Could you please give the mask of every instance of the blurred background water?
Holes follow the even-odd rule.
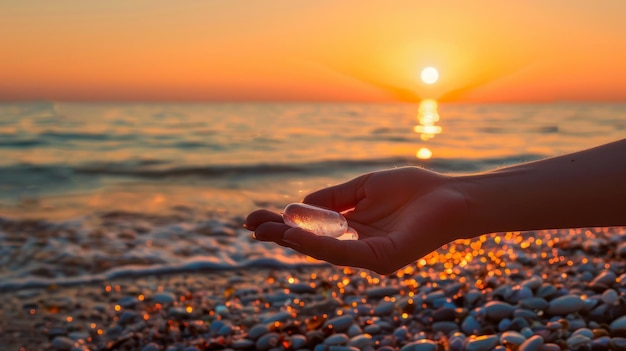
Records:
[[[573,151],[622,138],[626,135],[626,104],[439,104],[426,100],[420,105],[414,104],[216,103],[199,104],[123,103],[4,103],[0,108],[0,216],[67,218],[102,209],[139,209],[143,211],[162,211],[175,206],[189,206],[241,215],[258,206],[282,207],[287,202],[299,200],[307,193],[320,187],[340,182],[367,171],[397,166],[416,165],[447,173],[475,172]]]
[[[280,246],[254,240],[241,223],[248,212],[261,206],[280,211],[287,203],[301,200],[306,193],[377,169],[413,165],[447,173],[472,173],[569,152],[619,139],[626,135],[626,104],[440,105],[428,99],[420,104],[115,104],[36,103],[0,104],[0,291],[105,281],[122,276],[140,276],[224,269],[245,269],[262,266],[288,270],[301,266],[325,264]]]

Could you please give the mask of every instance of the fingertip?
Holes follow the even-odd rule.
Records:
[[[260,241],[267,241],[278,242],[282,241],[284,233],[291,227],[283,223],[271,222],[266,222],[257,226],[254,231],[253,238]]]
[[[245,221],[244,228],[252,231],[256,230],[257,227],[263,223],[270,222],[282,223],[283,221],[281,215],[271,211],[263,209],[259,209],[252,212],[247,216]]]

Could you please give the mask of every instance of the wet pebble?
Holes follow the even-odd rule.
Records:
[[[231,346],[235,349],[247,349],[252,347],[256,344],[253,340],[247,339],[236,339],[232,341]]]
[[[408,328],[406,326],[403,326],[396,328],[393,333],[393,336],[399,341],[403,341],[407,336],[408,332]]]
[[[513,317],[516,318],[522,318],[527,320],[531,320],[538,319],[538,316],[536,312],[530,310],[524,309],[516,309],[514,312]]]
[[[141,351],[161,351],[162,349],[158,344],[154,343],[150,343],[141,348]]]
[[[379,334],[381,331],[381,329],[379,325],[375,324],[372,324],[365,326],[363,329],[364,332],[372,335]]]
[[[518,351],[539,351],[542,346],[544,343],[543,338],[537,335],[535,335],[530,337],[520,345]]]
[[[362,334],[351,338],[348,342],[348,346],[355,347],[361,349],[367,346],[373,346],[374,342],[371,335],[363,334]]]
[[[328,320],[324,323],[324,327],[325,329],[329,329],[329,328],[335,331],[336,332],[343,332],[347,330],[354,322],[353,317],[349,315],[345,315],[345,316],[336,317],[332,319]]]
[[[561,347],[559,345],[552,343],[545,343],[547,344],[543,344],[540,348],[540,351],[561,351]]]
[[[593,331],[587,328],[577,328],[571,335],[571,336],[582,335],[590,339],[594,339],[594,335]]]
[[[270,332],[268,325],[264,323],[261,324],[258,324],[254,326],[249,330],[248,334],[250,339],[255,340],[259,338],[261,336]]]
[[[583,309],[581,310],[588,312],[594,309],[594,307],[596,307],[599,302],[599,300],[594,298],[588,298],[583,300]]]
[[[589,348],[591,344],[591,340],[590,338],[586,336],[581,334],[576,334],[578,335],[573,335],[569,337],[566,341],[567,346],[572,350],[580,350],[585,348]]]
[[[615,337],[610,339],[609,343],[609,347],[611,350],[618,351],[626,351],[626,338],[622,337]]]
[[[529,288],[530,289],[534,291],[538,289],[543,284],[543,280],[540,276],[534,275],[533,276],[527,279],[520,283],[520,286]]]
[[[424,340],[418,340],[407,344],[400,348],[400,351],[437,351],[438,349],[437,343],[433,341],[426,339],[422,339]]]
[[[293,293],[299,294],[303,294],[307,293],[311,294],[316,292],[315,288],[313,288],[310,284],[300,283],[293,283],[288,286],[289,291]]]
[[[351,337],[353,337],[362,334],[363,332],[362,328],[358,325],[358,324],[354,323],[350,325],[346,332],[347,335]]]
[[[63,351],[67,351],[71,350],[75,343],[75,341],[68,337],[64,336],[56,336],[52,341],[51,346],[56,350]]]
[[[68,336],[71,339],[77,341],[82,340],[87,340],[85,339],[89,338],[89,334],[87,332],[81,331],[75,331],[68,333],[67,337]]]
[[[612,322],[610,324],[610,329],[615,331],[616,330],[626,330],[626,316],[623,316],[616,319]]]
[[[493,349],[497,344],[499,340],[497,335],[483,335],[469,340],[466,346],[465,351],[487,351]]]
[[[601,298],[604,303],[609,305],[613,305],[617,303],[619,298],[618,294],[615,290],[611,289],[606,289],[602,294]]]
[[[302,308],[301,313],[309,315],[320,313],[332,313],[337,308],[342,305],[342,302],[336,299],[332,298],[327,298],[322,300],[313,302],[306,305]]]
[[[272,332],[266,334],[262,336],[256,341],[255,345],[257,350],[262,350],[260,351],[268,350],[275,347],[279,344],[281,336],[277,333],[276,332]]]
[[[508,318],[512,316],[515,309],[515,307],[507,303],[499,301],[490,301],[484,306],[485,310],[485,313],[487,317],[495,320],[499,320],[503,318]]]
[[[611,339],[609,336],[604,336],[593,339],[591,345],[592,350],[598,350],[596,351],[604,350],[608,350]]]
[[[474,289],[468,291],[465,295],[465,301],[471,306],[475,304],[483,295],[481,291]]]
[[[176,301],[176,297],[174,294],[166,292],[161,292],[163,293],[158,293],[152,296],[152,301],[163,305],[168,304],[170,304]]]
[[[296,334],[297,335],[292,335],[290,339],[291,343],[291,347],[296,350],[301,349],[305,347],[307,343],[307,339],[304,335]]]
[[[588,283],[590,288],[596,290],[603,290],[611,286],[615,283],[617,278],[616,274],[609,270],[603,270],[592,282]]]
[[[392,301],[382,301],[373,309],[374,315],[379,316],[390,315],[388,314],[394,313],[393,312],[395,308],[395,303]]]
[[[341,345],[332,345],[328,346],[328,351],[359,351],[359,349],[354,347],[347,346]]]
[[[432,324],[432,329],[434,333],[440,332],[446,334],[459,329],[458,325],[456,322],[448,321],[439,321],[441,322],[436,322]]]
[[[271,323],[276,322],[276,321],[285,323],[286,322],[290,319],[292,318],[292,313],[285,311],[280,311],[275,313],[274,313],[261,320],[262,323]]]
[[[118,321],[119,324],[123,325],[131,323],[135,321],[139,318],[139,314],[135,311],[131,310],[124,310],[120,315]]]
[[[465,335],[460,334],[462,335],[456,335],[451,337],[449,341],[449,345],[450,351],[460,351],[464,350],[465,346],[466,339]]]
[[[537,297],[548,298],[552,296],[556,293],[557,289],[553,285],[544,283],[538,290],[536,294]]]
[[[479,322],[472,316],[470,315],[465,318],[462,323],[461,328],[465,333],[470,335],[475,334],[479,334],[481,329]]]
[[[393,296],[399,292],[399,289],[394,287],[373,287],[375,288],[370,288],[365,291],[366,296],[369,298],[373,299],[377,299],[382,298],[388,296],[390,297]]]
[[[514,346],[514,348],[516,348],[522,344],[526,339],[522,334],[516,331],[506,331],[501,334],[500,338],[500,342],[505,346],[510,345]]]
[[[498,324],[498,330],[503,331],[509,330],[510,329],[512,324],[512,320],[508,318],[503,318]]]
[[[579,311],[583,308],[583,302],[580,296],[569,294],[562,296],[558,297],[550,301],[548,307],[547,312],[552,315],[565,315],[571,313],[575,313]]]
[[[338,333],[330,336],[324,340],[324,344],[327,345],[347,345],[350,340],[348,336],[346,334],[342,333]]]
[[[547,309],[549,305],[547,301],[543,298],[539,297],[529,297],[531,298],[524,299],[520,301],[520,306],[523,308],[531,310],[543,310]]]
[[[508,297],[507,301],[513,304],[517,304],[519,301],[527,299],[533,297],[533,293],[531,289],[527,287],[523,286],[518,286],[513,288],[513,292],[509,298]]]

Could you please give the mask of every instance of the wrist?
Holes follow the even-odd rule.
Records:
[[[517,167],[513,169],[506,169],[490,172],[456,177],[459,191],[463,194],[467,210],[463,235],[470,237],[490,233],[505,231],[513,231],[529,229],[534,229],[533,220],[538,218],[532,214],[533,202],[527,189],[523,189],[516,179],[522,179],[530,171],[522,167]]]

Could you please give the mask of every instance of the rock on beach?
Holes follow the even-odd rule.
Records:
[[[550,301],[547,312],[553,315],[565,315],[571,313],[575,313],[579,311],[583,308],[584,304],[582,299],[577,295],[569,294],[562,296],[558,297]]]

